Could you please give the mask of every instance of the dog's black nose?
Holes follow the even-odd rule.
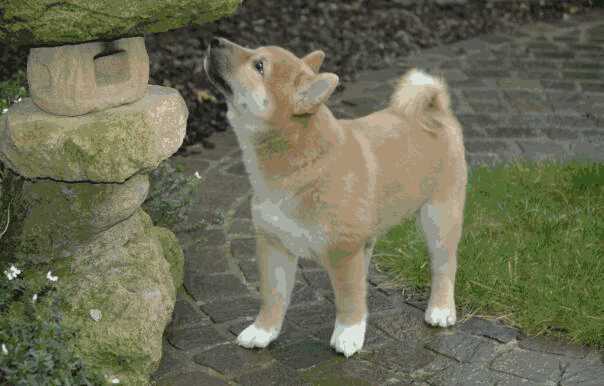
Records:
[[[221,41],[220,40],[216,38],[212,38],[210,42],[210,46],[213,48],[217,48],[220,47],[221,43]]]

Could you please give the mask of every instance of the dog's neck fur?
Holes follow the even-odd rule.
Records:
[[[338,152],[333,149],[345,141],[345,134],[340,124],[327,107],[323,105],[313,114],[298,116],[285,117],[270,123],[262,122],[230,106],[227,116],[236,133],[242,149],[244,162],[256,191],[261,190],[283,189],[294,190],[300,185],[306,185],[311,178],[316,178],[315,171],[328,161],[327,154],[332,157]],[[301,177],[305,174],[309,174],[307,178]]]

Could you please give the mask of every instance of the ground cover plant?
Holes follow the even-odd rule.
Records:
[[[0,115],[6,112],[9,106],[16,101],[20,101],[22,97],[26,97],[28,94],[25,86],[26,82],[25,74],[23,70],[14,72],[9,78],[4,80],[0,79]]]
[[[567,164],[551,161],[533,163],[524,161],[490,169],[483,167],[475,169],[470,173],[462,239],[459,246],[456,291],[457,304],[465,310],[466,316],[474,314],[500,319],[530,335],[558,335],[576,343],[587,344],[600,348],[604,347],[604,220],[604,164],[573,162]],[[429,285],[429,261],[423,237],[413,218],[392,229],[376,246],[376,260],[380,268],[393,275],[397,282],[422,290]]]
[[[103,376],[86,367],[71,345],[72,339],[77,332],[66,328],[62,324],[61,299],[55,286],[60,285],[60,278],[50,270],[31,269],[30,265],[2,262],[0,266],[2,273],[0,280],[0,385],[28,386],[35,385],[95,385],[108,384]]]

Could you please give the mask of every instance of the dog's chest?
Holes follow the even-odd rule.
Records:
[[[313,258],[319,255],[326,244],[325,235],[319,224],[306,224],[297,219],[294,213],[298,204],[295,199],[284,197],[280,198],[270,197],[273,195],[256,195],[252,202],[252,215],[255,225],[273,237],[277,239],[293,254],[299,257]]]
[[[313,258],[320,254],[326,244],[324,232],[319,224],[306,224],[299,220],[296,215],[299,211],[299,206],[303,204],[288,192],[270,188],[265,175],[259,167],[257,155],[253,143],[251,134],[263,129],[241,119],[229,109],[228,115],[238,137],[242,152],[243,160],[253,188],[254,194],[251,205],[252,217],[255,225],[262,230],[278,240],[293,254],[299,257]]]

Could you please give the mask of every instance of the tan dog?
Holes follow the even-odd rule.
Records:
[[[460,125],[449,108],[449,98],[444,83],[417,70],[410,70],[401,80],[388,108],[355,120],[337,120],[324,104],[337,86],[338,76],[330,73],[318,73],[324,57],[322,51],[316,51],[301,59],[281,48],[272,46],[250,50],[223,39],[213,39],[204,62],[204,67],[211,81],[226,95],[229,120],[239,140],[245,165],[253,186],[252,215],[257,233],[257,254],[260,272],[262,305],[256,320],[238,336],[238,344],[247,347],[265,347],[279,335],[294,283],[298,257],[317,259],[327,269],[335,293],[336,319],[330,345],[347,357],[360,350],[364,341],[367,320],[366,285],[367,270],[376,238],[414,212],[424,232],[431,256],[432,288],[425,319],[430,325],[448,327],[456,322],[454,295],[457,246],[461,235],[467,176],[467,169]]]

